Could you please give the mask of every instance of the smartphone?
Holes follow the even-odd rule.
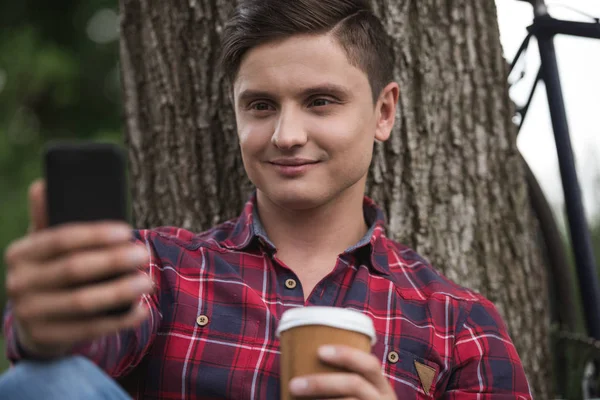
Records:
[[[87,222],[107,220],[129,222],[126,165],[124,151],[117,145],[105,143],[77,142],[54,142],[47,146],[44,153],[44,167],[46,182],[46,189],[47,209],[49,226],[55,226],[71,222]],[[124,314],[129,311],[133,305],[128,304],[117,309],[107,310],[105,314],[114,315]],[[122,275],[115,275],[102,281],[118,278]]]

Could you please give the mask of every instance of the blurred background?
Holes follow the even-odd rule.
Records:
[[[27,205],[27,187],[32,180],[42,175],[41,159],[43,144],[50,139],[80,138],[121,142],[122,123],[119,82],[118,51],[118,20],[116,0],[92,0],[84,1],[59,0],[53,2],[23,0],[0,2],[0,245],[2,255],[9,242],[23,235],[28,226]],[[4,263],[0,260],[0,304],[4,309]],[[3,346],[0,352],[0,370],[7,367]]]
[[[85,2],[62,0],[51,2],[22,0],[17,2],[1,1],[0,6],[0,150],[0,248],[2,252],[10,242],[26,232],[28,222],[26,197],[28,184],[42,174],[41,159],[43,144],[50,139],[81,138],[121,143],[122,115],[119,82],[117,0],[89,0]],[[577,165],[596,252],[596,259],[600,260],[600,76],[600,41],[560,36],[555,41]],[[542,84],[536,94],[518,140],[519,147],[539,180],[553,208],[567,242],[564,221],[564,204],[555,147],[544,89]],[[507,62],[511,61],[526,33],[526,27],[531,24],[533,17],[531,6],[518,0],[496,0],[502,42]],[[600,17],[600,0],[563,0],[548,2],[550,14],[556,18],[589,21],[591,16]],[[525,73],[522,79],[511,88],[511,96],[517,104],[524,104],[539,65],[539,57],[534,39],[525,60],[517,68]],[[0,305],[4,307],[4,263],[0,260]],[[1,347],[0,354],[0,371],[8,366]],[[581,322],[581,310],[574,310],[578,315]]]

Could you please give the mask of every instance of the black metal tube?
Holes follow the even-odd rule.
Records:
[[[565,34],[565,35],[600,39],[600,23],[596,22],[589,22],[567,21],[555,19],[546,14],[536,18],[534,25],[531,27],[530,32],[537,36],[540,34],[544,35],[547,34]]]
[[[533,33],[529,32],[528,33],[526,37],[522,43],[511,63],[510,69],[509,70],[509,76],[512,72],[517,63],[520,58],[522,53],[526,50],[529,44],[532,34]]]
[[[542,72],[540,67],[537,74],[531,90],[529,96],[525,105],[524,106],[520,111],[520,115],[521,119],[518,127],[517,134],[519,134],[524,123],[526,116],[531,104],[537,87],[540,80],[541,80],[541,76]]]
[[[568,126],[552,34],[538,34],[537,38],[540,51],[543,78],[545,83],[551,117],[555,138],[565,199],[572,246],[576,263],[576,267],[581,290],[582,302],[588,331],[591,337],[600,340],[600,288],[590,235],[583,206],[581,190],[579,185],[571,143]],[[539,21],[533,21],[535,25]]]

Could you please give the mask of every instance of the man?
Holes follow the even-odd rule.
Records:
[[[399,88],[392,78],[393,63],[387,34],[364,0],[243,0],[223,33],[223,69],[231,85],[241,151],[246,171],[257,189],[239,218],[198,234],[175,228],[135,231],[136,243],[130,244],[130,228],[110,223],[79,224],[46,230],[42,183],[31,186],[33,233],[13,244],[7,251],[7,288],[12,304],[5,323],[8,356],[18,364],[0,381],[0,394],[50,398],[128,398],[111,378],[126,378],[125,386],[135,398],[183,398],[278,399],[281,385],[288,385],[295,395],[310,398],[395,399],[526,399],[531,398],[522,366],[504,324],[493,305],[483,297],[446,280],[413,251],[385,237],[382,212],[363,194],[374,141],[387,141],[394,125]],[[373,319],[378,338],[371,354],[339,346],[319,349],[323,362],[344,367],[348,372],[303,377],[280,383],[278,344],[275,332],[281,314],[288,308],[317,305],[345,307],[362,311]],[[141,298],[140,305],[123,317],[98,316],[97,312]],[[103,283],[88,283],[118,272],[134,271],[140,264],[143,273]],[[41,358],[52,360],[45,362],[24,361]]]

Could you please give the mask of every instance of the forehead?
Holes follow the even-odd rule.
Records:
[[[319,35],[297,35],[281,40],[264,44],[249,50],[242,60],[238,74],[234,83],[234,96],[246,90],[269,90],[281,92],[286,92],[305,89],[314,86],[332,85],[343,86],[351,91],[370,90],[367,75],[357,67],[351,64],[343,48],[333,36],[328,34]]]

